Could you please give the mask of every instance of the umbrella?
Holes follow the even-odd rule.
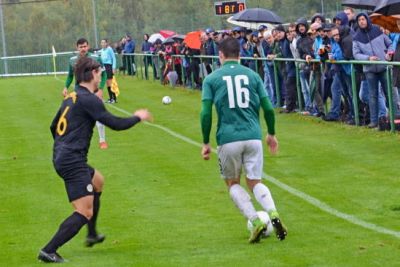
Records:
[[[172,38],[175,40],[184,40],[185,36],[185,35],[176,34],[171,37]]]
[[[176,34],[174,31],[166,30],[160,30],[159,32],[163,37],[167,38],[172,36]]]
[[[170,37],[166,39],[161,43],[166,44],[171,44],[175,43],[175,40],[171,37]]]
[[[400,0],[381,0],[377,6],[374,10],[374,13],[379,13],[388,16],[392,15],[396,15],[400,14]]]
[[[238,21],[251,22],[258,22],[275,24],[279,24],[283,23],[283,22],[282,18],[273,12],[269,10],[261,8],[250,8],[242,11],[236,14],[232,17],[232,20]]]
[[[379,2],[379,0],[343,0],[342,2],[342,6],[352,7],[352,8],[368,10],[374,10],[376,6]]]
[[[383,15],[378,13],[374,13],[370,15],[370,18],[372,22],[373,23],[383,27],[391,32],[400,32],[400,31],[397,25],[397,20],[400,20],[400,15],[386,16]]]
[[[200,41],[201,32],[199,31],[193,31],[195,32],[191,32],[187,33],[185,38],[184,41],[187,45],[189,48],[196,49],[200,49],[201,45],[201,39]]]
[[[157,39],[161,39],[159,40],[164,41],[165,39],[162,35],[158,33],[155,33],[151,35],[148,40],[150,43],[154,43]]]
[[[264,25],[265,25],[270,29],[274,28],[275,27],[271,25],[273,24],[267,23],[249,22],[239,21],[233,20],[233,16],[232,16],[227,19],[227,22],[237,26],[244,27],[248,29],[258,30],[259,26]]]

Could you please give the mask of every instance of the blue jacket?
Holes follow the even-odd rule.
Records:
[[[353,41],[353,54],[355,59],[358,60],[368,61],[370,56],[377,56],[381,61],[385,61],[385,56],[388,51],[393,51],[392,43],[388,36],[381,32],[378,26],[372,24],[368,16],[364,13],[359,13],[356,18],[356,22],[360,16],[364,16],[367,20],[368,24],[366,28],[364,29],[359,28],[354,36]],[[386,70],[386,65],[363,65],[363,71],[366,72],[379,73]]]
[[[340,46],[336,41],[332,40],[331,41],[331,52],[334,60],[345,60],[342,50]],[[344,70],[347,75],[351,75],[351,65],[349,64],[332,64],[332,69],[337,72],[338,71]]]
[[[126,42],[123,50],[124,53],[134,53],[135,49],[135,42],[132,40],[130,40]]]
[[[101,59],[103,63],[104,64],[108,64],[112,65],[112,69],[116,70],[116,60],[115,55],[113,49],[109,46],[101,50]]]

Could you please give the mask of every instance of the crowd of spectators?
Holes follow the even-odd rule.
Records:
[[[193,57],[197,55],[210,56],[218,56],[218,43],[227,36],[234,36],[240,44],[241,63],[259,73],[263,80],[265,89],[269,98],[275,107],[281,107],[281,113],[299,112],[300,100],[304,108],[302,113],[319,117],[326,121],[341,121],[351,125],[355,123],[355,114],[359,113],[359,123],[370,128],[386,127],[389,107],[386,74],[387,70],[385,65],[355,65],[356,89],[354,94],[352,88],[350,64],[335,64],[335,61],[342,60],[383,61],[399,60],[400,54],[399,34],[389,32],[385,29],[371,23],[370,17],[365,13],[356,14],[352,8],[346,8],[330,20],[318,13],[309,19],[300,17],[296,22],[285,25],[278,25],[272,29],[262,24],[256,31],[240,27],[217,31],[212,28],[205,29],[201,34],[201,45],[199,49],[190,48],[182,39],[177,38],[172,42],[166,42],[159,39],[150,44],[148,34],[144,35],[140,52],[150,55],[144,58],[146,79],[148,76],[147,67],[152,67],[156,79],[180,85],[201,89],[202,78],[220,66],[218,59]],[[133,55],[125,55],[135,51],[135,44],[130,37],[126,36],[115,50],[123,54],[124,69],[131,75],[135,70],[130,69],[134,60]],[[400,117],[399,101],[400,69],[394,66],[392,91],[395,116]],[[295,61],[280,61],[276,58],[293,59],[303,59],[296,73]],[[355,100],[359,109],[357,113],[353,110]],[[297,89],[301,91],[301,99],[298,99]],[[297,88],[296,78],[300,81],[300,88]]]

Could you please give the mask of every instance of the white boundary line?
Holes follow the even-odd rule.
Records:
[[[273,177],[263,173],[263,178],[267,180],[283,190],[287,191],[291,194],[296,196],[321,210],[326,212],[334,216],[345,220],[351,223],[376,232],[385,234],[390,235],[397,238],[400,238],[400,232],[388,229],[362,220],[352,215],[341,212],[335,209],[323,202],[280,181]],[[187,137],[175,132],[170,129],[163,126],[152,123],[146,122],[144,123],[148,125],[157,128],[166,132],[171,135],[188,143],[199,147],[203,145]],[[129,115],[133,114],[124,110],[113,105],[107,105],[110,107],[124,114]],[[215,148],[212,152],[216,153]]]

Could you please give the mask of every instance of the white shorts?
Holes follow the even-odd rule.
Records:
[[[218,156],[219,160],[220,172],[224,179],[230,179],[239,178],[241,174],[242,167],[243,167],[247,178],[257,180],[261,179],[262,175],[263,163],[263,155],[262,140],[247,140],[245,141],[239,141],[225,144],[217,147]]]

